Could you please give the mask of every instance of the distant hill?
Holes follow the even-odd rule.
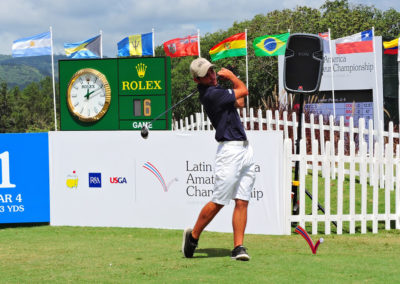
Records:
[[[51,64],[51,56],[42,56],[28,57],[14,58],[10,55],[0,55],[0,82],[6,82],[9,89],[19,86],[21,90],[22,89],[32,82],[37,82],[41,80],[47,76],[52,76]],[[54,69],[56,82],[58,79],[58,60],[64,59],[68,58],[64,55],[54,55]]]

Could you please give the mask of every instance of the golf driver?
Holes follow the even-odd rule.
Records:
[[[191,97],[197,92],[197,87],[193,92],[188,95],[172,106],[164,112],[160,114],[152,120],[149,123],[142,127],[141,132],[141,134],[142,138],[147,139],[148,137],[149,132],[148,125],[152,123],[180,104],[184,101]]]

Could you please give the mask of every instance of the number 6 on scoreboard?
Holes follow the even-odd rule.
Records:
[[[149,99],[144,99],[143,102],[143,108],[144,116],[151,116],[151,100]]]

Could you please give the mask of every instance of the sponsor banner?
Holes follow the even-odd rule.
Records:
[[[49,169],[48,160],[49,156],[48,147],[48,133],[31,133],[29,134],[0,134],[0,223],[19,223],[50,222],[49,202]]]
[[[320,91],[332,91],[332,86],[335,91],[365,90],[368,94],[372,89],[372,97],[367,95],[357,100],[366,103],[370,102],[373,106],[372,111],[375,125],[377,125],[378,114],[381,120],[383,117],[383,99],[382,54],[382,38],[378,35],[375,39],[376,65],[375,67],[374,52],[364,53],[340,54],[336,54],[334,47],[330,54],[324,53],[323,73],[321,80]],[[286,97],[284,87],[283,76],[284,56],[279,56],[278,60],[279,70],[279,87],[282,101],[285,102]],[[333,105],[332,101],[325,103],[326,107],[325,115],[333,114]],[[341,103],[340,94],[338,94],[338,98],[335,98],[335,103]],[[332,46],[334,46],[334,41],[331,42]],[[341,114],[335,113],[338,117]],[[332,78],[332,71],[333,73],[333,81]]]
[[[214,159],[217,147],[213,132],[180,132],[158,131],[150,132],[148,139],[144,139],[136,132],[113,131],[115,132],[50,132],[52,173],[51,178],[51,225],[116,226],[180,229],[193,225],[202,207],[211,199],[214,181]],[[282,132],[248,132],[248,137],[253,148],[256,167],[256,181],[252,191],[246,232],[262,234],[284,234],[283,225],[282,156]],[[229,205],[222,209],[215,219],[208,225],[207,230],[225,232],[232,232],[231,222],[234,205],[233,200]]]

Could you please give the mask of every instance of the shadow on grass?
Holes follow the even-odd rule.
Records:
[[[11,228],[28,227],[48,226],[49,226],[50,223],[46,222],[37,222],[35,223],[10,223],[0,224],[0,230],[3,229]]]
[[[220,257],[226,257],[231,255],[231,251],[229,249],[221,248],[206,248],[204,249],[196,249],[195,253],[194,258],[201,258]]]

